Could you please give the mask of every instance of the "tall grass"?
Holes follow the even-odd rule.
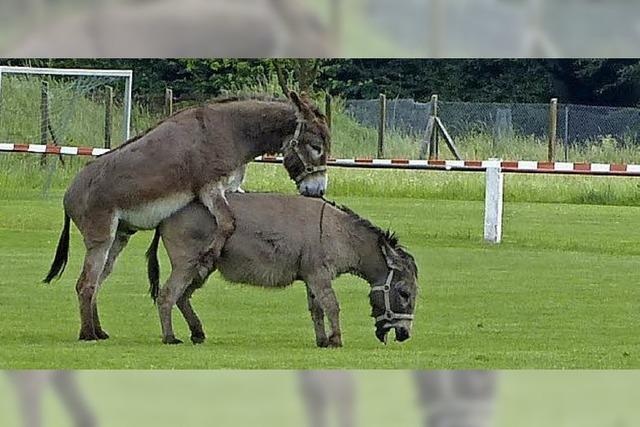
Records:
[[[457,172],[427,172],[392,170],[334,169],[330,171],[330,197],[365,195],[369,197],[481,201],[484,197],[484,174]],[[528,202],[567,203],[640,206],[640,181],[634,178],[608,177],[509,175],[506,180],[505,197],[508,202]],[[49,196],[59,198],[75,174],[91,159],[76,157],[67,157],[63,166],[55,156],[49,156],[45,165],[41,164],[41,155],[10,153],[0,153],[0,199],[42,198],[45,189]],[[546,142],[532,137],[516,137],[496,144],[491,135],[480,132],[457,139],[457,145],[465,158],[546,159]],[[375,157],[377,152],[377,130],[360,125],[345,113],[343,100],[337,99],[334,106],[333,137],[332,154],[337,157]],[[64,144],[101,146],[104,106],[95,96],[76,96],[75,116]],[[583,147],[571,147],[572,159],[584,161],[620,162],[640,162],[640,150],[624,141],[620,142],[609,137]],[[246,188],[255,191],[295,192],[295,188],[286,175],[282,166],[253,164],[248,171]],[[403,135],[390,129],[386,136],[385,157],[417,157],[420,147],[420,136]],[[6,91],[3,95],[5,102],[8,96],[17,111],[39,111],[39,84],[26,84],[21,90]],[[16,124],[2,130],[7,135],[39,135],[39,118],[11,111],[12,119]],[[134,134],[150,127],[162,117],[144,106],[136,105],[133,112]],[[279,89],[275,78],[261,80],[256,87],[237,87],[232,91],[278,93]],[[54,84],[50,89],[54,97],[62,98],[68,88]],[[121,112],[119,105],[116,114]]]
[[[350,169],[332,168],[329,173],[329,198],[363,196],[392,200],[394,198],[439,200],[484,201],[485,177],[483,173],[394,170]],[[625,206],[640,206],[640,181],[636,178],[626,177],[577,176],[555,175],[508,174],[505,179],[505,202],[583,204]],[[278,165],[252,164],[248,169],[244,187],[251,191],[269,191],[295,193],[295,187],[288,178],[283,167]]]
[[[106,85],[115,83],[115,79],[87,77],[71,80],[64,78],[48,79],[49,117],[55,135],[60,145],[77,146],[102,147],[104,143],[104,128],[106,108],[104,96]],[[41,127],[40,110],[41,88],[41,79],[36,77],[10,76],[3,76],[2,95],[0,113],[0,140],[18,143],[40,143]],[[151,112],[144,106],[135,104],[132,108],[132,131],[134,135],[156,123],[160,116]],[[112,144],[117,145],[124,141],[124,108],[122,100],[117,98],[112,113]]]

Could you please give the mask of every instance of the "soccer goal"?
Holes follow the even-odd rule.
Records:
[[[64,146],[115,147],[131,137],[132,83],[133,72],[129,70],[70,69],[20,67],[1,66],[0,71],[0,143],[31,144],[51,144]]]

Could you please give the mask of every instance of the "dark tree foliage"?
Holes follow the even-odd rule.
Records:
[[[575,59],[557,60],[533,59],[470,59],[448,60],[422,59],[334,59],[306,61],[288,60],[281,61],[292,77],[302,86],[322,90],[348,98],[375,98],[382,92],[390,98],[398,97],[426,101],[436,92],[443,100],[477,102],[548,102],[551,97],[559,97],[562,102],[594,105],[633,106],[640,105],[640,61],[620,59]],[[164,87],[171,87],[178,100],[202,100],[217,96],[224,90],[235,90],[253,86],[274,72],[274,60],[266,59],[238,60],[230,59],[32,59],[28,60],[0,60],[2,64],[65,67],[130,68],[134,70],[134,93],[136,100],[151,103],[163,97]],[[311,65],[319,67],[313,73],[299,72],[306,68],[308,72]],[[316,82],[308,81],[310,75],[315,76]]]
[[[375,98],[380,93],[384,93],[389,97],[412,98],[419,101],[427,101],[435,92],[447,100],[478,102],[534,102],[548,99],[551,88],[550,78],[540,61],[530,60],[438,60],[431,59],[398,60],[366,59],[368,60],[332,60],[327,64],[323,76],[331,91],[342,94],[349,98]]]

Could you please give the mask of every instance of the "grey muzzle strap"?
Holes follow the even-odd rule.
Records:
[[[392,282],[395,269],[394,267],[390,267],[390,270],[383,286],[375,286],[371,288],[371,292],[377,291],[381,291],[383,292],[385,308],[385,313],[375,318],[376,322],[385,320],[389,322],[396,320],[413,320],[414,317],[413,314],[400,313],[396,313],[392,310],[390,301],[390,297],[391,283]],[[392,323],[388,326],[394,327],[400,325],[397,323]]]
[[[299,138],[302,132],[302,128],[307,121],[301,118],[297,118],[297,126],[292,139],[283,145],[281,151],[285,153],[290,150],[294,152],[304,167],[304,171],[294,178],[294,181],[298,184],[308,176],[315,173],[327,171],[327,166],[321,165],[316,166],[308,163],[300,151],[300,143]]]

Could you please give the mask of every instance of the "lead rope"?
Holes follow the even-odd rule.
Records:
[[[321,197],[323,201],[323,204],[321,208],[320,219],[319,227],[320,237],[320,242],[322,242],[323,232],[323,221],[324,217],[325,209],[328,203],[326,199],[323,197]]]

